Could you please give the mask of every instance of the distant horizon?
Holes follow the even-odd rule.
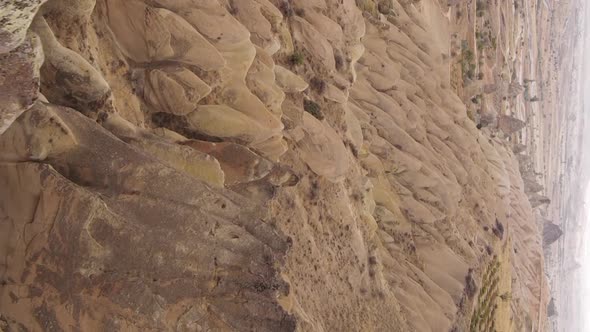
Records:
[[[585,186],[582,192],[585,193],[580,213],[582,232],[582,248],[580,248],[580,254],[579,261],[581,265],[579,276],[580,284],[573,287],[580,287],[580,291],[570,295],[577,297],[573,299],[575,304],[581,306],[577,311],[578,327],[574,321],[574,331],[590,331],[590,310],[586,309],[590,304],[588,300],[590,296],[590,227],[587,226],[590,221],[590,185],[588,182],[590,159],[590,151],[582,151],[582,164],[581,168],[583,173],[579,175],[583,186]],[[589,94],[584,92],[590,91],[590,53],[586,46],[590,44],[590,36],[588,33],[590,30],[590,8],[585,1],[583,3],[585,15],[583,16],[584,22],[584,28],[582,32],[582,47],[583,53],[581,90],[582,94],[581,99],[583,103],[584,125],[587,127],[589,123],[590,113],[590,98]],[[583,139],[584,147],[589,146],[590,140],[590,135],[585,129]],[[569,330],[561,330],[563,331],[570,332]],[[559,316],[559,308],[557,308],[558,314]]]

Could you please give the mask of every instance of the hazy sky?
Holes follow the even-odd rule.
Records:
[[[579,303],[582,307],[581,322],[580,331],[590,331],[590,240],[590,227],[586,226],[590,224],[590,184],[586,189],[584,204],[585,212],[584,229],[582,256],[581,260],[582,264],[581,271],[582,282],[580,286],[581,290],[577,296],[581,296]],[[583,43],[585,60],[582,66],[583,87],[584,99],[584,118],[588,119],[587,115],[590,110],[590,78],[590,52],[587,48],[590,43],[590,7],[586,3],[585,8],[585,18],[584,45]],[[589,157],[590,151],[590,145],[585,144],[586,149],[584,159]],[[589,135],[585,130],[585,142],[590,142]],[[582,170],[582,172],[586,172],[590,170]],[[588,126],[587,122],[585,125]]]
[[[583,245],[581,262],[582,262],[581,272],[582,282],[580,286],[581,288],[580,292],[573,296],[579,296],[581,297],[578,302],[582,307],[581,314],[581,325],[579,331],[590,331],[590,257],[590,227],[585,226],[584,229]],[[590,221],[590,185],[586,190],[584,205],[587,210],[586,213],[586,220],[583,220],[584,225],[588,225]]]
[[[583,283],[582,281],[581,290],[578,296],[581,296],[582,300],[579,303],[586,309],[582,311],[583,313],[581,319],[582,319],[580,331],[589,331],[590,325],[590,307],[585,304],[590,304],[586,299],[588,299],[590,295],[590,244],[590,227],[584,227],[584,231],[582,255],[582,265],[581,270]],[[585,202],[584,206],[587,208],[589,206],[588,202],[590,202],[590,186],[586,191],[584,202]],[[590,211],[587,211],[586,218],[583,222],[587,225],[590,215]]]

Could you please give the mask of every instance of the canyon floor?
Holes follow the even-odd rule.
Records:
[[[22,0],[0,2],[0,331],[14,331],[575,331],[583,314],[575,292],[582,278],[576,271],[583,240],[583,201],[590,158],[582,156],[586,119],[583,94],[585,7],[583,1],[479,0]]]

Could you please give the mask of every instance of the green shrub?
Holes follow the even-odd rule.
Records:
[[[307,100],[304,100],[304,110],[308,113],[315,117],[315,118],[319,120],[323,120],[324,116],[319,105],[315,102],[310,100],[305,99]]]
[[[304,62],[305,58],[303,54],[297,51],[295,52],[289,56],[289,62],[293,65],[302,65]]]
[[[463,51],[463,55],[466,61],[468,62],[472,62],[474,58],[473,52],[469,49],[467,49]]]

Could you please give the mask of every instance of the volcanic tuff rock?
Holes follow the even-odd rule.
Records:
[[[544,225],[543,230],[543,244],[546,246],[550,245],[558,240],[563,234],[563,232],[559,226],[555,224],[550,222],[546,222]]]
[[[12,5],[0,4],[14,28],[0,28],[1,105],[0,116],[0,257],[0,315],[9,328],[34,330],[327,331],[367,330],[386,331],[433,331],[466,330],[475,304],[476,284],[501,247],[512,241],[519,253],[504,264],[520,268],[513,303],[518,312],[533,313],[540,305],[542,254],[541,243],[516,157],[507,141],[477,129],[451,85],[447,62],[449,24],[437,2],[328,0],[289,1],[277,0],[102,0],[90,1],[50,0],[32,20],[42,1],[18,1],[26,15],[16,16]],[[502,237],[490,231],[502,226]]]
[[[3,1],[0,5],[0,21],[2,24],[0,27],[0,54],[9,52],[20,45],[24,40],[27,34],[27,30],[39,8],[48,0],[20,0],[18,1]]]
[[[12,51],[0,55],[0,60],[2,64],[0,71],[0,133],[3,133],[19,115],[32,106],[39,97],[40,68],[44,60],[43,52],[39,38],[36,34],[30,33],[22,43]]]

